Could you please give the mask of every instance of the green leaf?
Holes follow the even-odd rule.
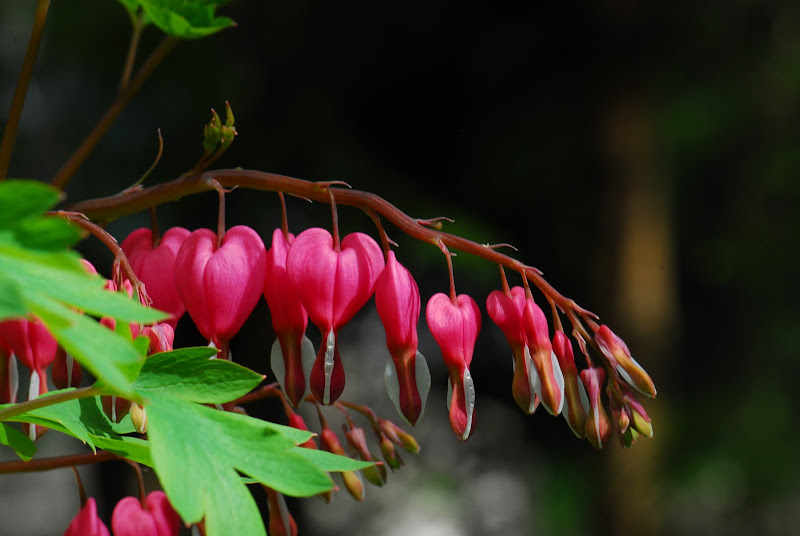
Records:
[[[0,183],[0,229],[13,229],[24,219],[40,215],[51,208],[60,200],[61,194],[58,190],[48,185],[34,181],[16,180],[7,180]]]
[[[4,444],[12,448],[23,461],[27,461],[31,459],[36,452],[36,447],[33,441],[32,441],[20,431],[4,423],[0,423],[0,443]]]
[[[43,217],[21,220],[15,230],[16,241],[28,248],[52,251],[62,249],[79,241],[82,235],[79,229],[63,219],[56,217]]]
[[[138,13],[139,7],[138,0],[118,0],[119,3],[124,7],[133,22],[136,18]]]
[[[208,403],[224,403],[235,399],[247,393],[263,380],[263,376],[240,365],[221,359],[209,359],[217,354],[217,349],[204,347],[182,349],[156,354],[147,359],[132,388],[144,396],[151,392],[159,393],[191,402]]]
[[[228,2],[209,0],[138,0],[149,20],[168,35],[179,38],[192,39],[208,36],[221,30],[235,25],[234,21],[226,17],[215,17],[215,11],[218,6]]]
[[[28,312],[22,302],[22,298],[17,286],[12,282],[0,276],[0,320],[17,317],[25,316]]]
[[[265,534],[264,524],[254,502],[238,471],[287,495],[310,496],[332,489],[333,484],[328,475],[303,456],[294,451],[295,442],[268,423],[247,416],[216,410],[205,406],[168,398],[150,391],[147,407],[148,433],[154,467],[172,504],[186,522],[196,522],[204,518],[209,536],[233,534]]]
[[[150,454],[149,442],[135,437],[124,436],[120,436],[116,438],[92,435],[92,438],[97,447],[124,457],[130,460],[152,467],[153,463]]]
[[[333,454],[326,451],[301,447],[297,446],[292,451],[304,457],[315,465],[320,469],[328,472],[357,471],[373,465],[376,462],[367,462]]]

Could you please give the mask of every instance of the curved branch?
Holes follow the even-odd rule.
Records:
[[[108,221],[178,199],[190,194],[214,190],[213,180],[227,188],[236,186],[265,191],[279,192],[315,201],[329,203],[332,197],[337,204],[351,206],[378,213],[407,235],[437,247],[440,242],[449,248],[480,257],[526,275],[544,295],[553,301],[564,311],[573,311],[582,316],[589,313],[576,305],[574,301],[562,295],[546,281],[538,270],[482,244],[422,224],[420,220],[411,217],[386,200],[372,193],[358,190],[329,188],[329,183],[319,183],[260,171],[236,169],[221,169],[188,176],[140,190],[75,203],[69,206],[68,210],[82,213],[90,219],[97,221]]]

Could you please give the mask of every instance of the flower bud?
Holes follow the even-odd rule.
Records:
[[[130,411],[132,424],[137,432],[144,435],[147,431],[147,417],[146,408],[137,403],[131,403]]]
[[[103,411],[110,421],[117,423],[121,422],[124,417],[131,410],[131,401],[126,399],[111,395],[105,395],[101,397],[101,403]]]
[[[536,372],[534,379],[534,388],[545,408],[550,414],[557,415],[561,413],[564,401],[564,379],[550,341],[547,321],[543,312],[531,297],[527,297],[523,313],[523,327],[526,338],[526,347],[530,353]]]
[[[601,397],[601,393],[602,385],[605,380],[605,370],[600,367],[586,368],[580,372],[581,379],[587,391],[589,402],[589,408],[585,424],[585,437],[596,449],[600,450],[607,444],[611,433],[611,425],[602,404]]]
[[[349,429],[345,428],[345,436],[348,443],[356,452],[362,461],[373,462],[374,460],[367,445],[365,433],[362,427],[352,427]],[[387,473],[385,466],[382,463],[378,462],[373,465],[362,470],[364,476],[367,481],[377,486],[382,486],[386,483]]]
[[[608,361],[612,369],[630,385],[646,396],[653,398],[656,396],[656,389],[651,378],[632,356],[625,342],[605,325],[601,325],[595,333],[595,340],[603,355]]]
[[[264,486],[266,492],[269,512],[269,516],[268,527],[270,536],[297,536],[298,532],[297,526],[295,521],[287,507],[283,494]]]
[[[10,349],[6,345],[1,333],[0,336],[0,404],[12,403],[16,403],[17,399],[19,378],[18,377],[17,361]]]
[[[318,413],[322,429],[319,436],[321,449],[328,452],[342,456],[346,456],[345,451],[340,442],[336,434],[329,428],[328,424],[321,411],[318,406]],[[365,492],[363,482],[357,471],[342,471],[340,474],[345,487],[354,498],[359,501],[363,501]]]
[[[572,345],[569,339],[562,331],[557,330],[553,339],[553,351],[557,358],[564,377],[565,400],[562,412],[570,427],[577,437],[584,438],[586,414],[589,410],[589,401],[583,384],[578,377],[578,373],[575,365]]]
[[[378,418],[378,424],[380,431],[384,434],[393,442],[401,447],[408,452],[413,453],[418,453],[420,449],[419,445],[415,438],[391,421]]]

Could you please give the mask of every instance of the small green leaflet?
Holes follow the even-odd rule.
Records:
[[[202,38],[224,29],[235,25],[234,21],[226,17],[217,17],[214,12],[218,6],[226,4],[229,0],[136,0],[147,16],[149,22],[151,22],[168,35],[179,38],[188,39]],[[127,6],[131,1],[127,0],[122,3]]]
[[[23,461],[28,461],[33,457],[36,451],[36,447],[33,441],[32,441],[20,431],[4,423],[0,423],[0,443],[11,447]]]

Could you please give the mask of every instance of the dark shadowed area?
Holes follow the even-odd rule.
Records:
[[[302,534],[453,535],[791,534],[800,528],[800,467],[795,458],[800,439],[791,408],[799,402],[800,264],[800,5],[784,0],[639,5],[605,0],[586,7],[532,2],[325,2],[236,0],[221,10],[239,25],[207,39],[183,42],[169,55],[66,188],[70,202],[115,193],[132,184],[152,163],[160,127],[165,143],[164,156],[146,185],[176,178],[201,156],[202,127],[212,106],[220,112],[230,100],[240,135],[214,167],[244,167],[313,180],[340,180],[382,196],[415,218],[454,217],[444,229],[482,243],[513,243],[519,259],[539,268],[558,290],[597,314],[621,336],[658,386],[658,399],[643,402],[654,421],[655,436],[624,450],[615,443],[601,453],[574,437],[563,418],[520,412],[511,395],[511,350],[484,310],[486,296],[501,284],[496,266],[463,254],[453,259],[457,289],[474,297],[483,311],[483,326],[471,369],[477,392],[475,432],[465,445],[451,431],[446,408],[447,370],[423,320],[420,324],[420,350],[428,359],[434,381],[424,418],[413,432],[423,449],[382,488],[369,487],[363,504],[340,492],[329,506],[316,499],[289,502]],[[49,181],[114,98],[127,47],[131,24],[115,1],[53,2],[8,176]],[[59,534],[77,509],[78,500],[67,469],[31,478],[0,476],[0,533],[16,517],[13,534]],[[383,387],[384,334],[372,301],[340,335],[348,382],[344,395],[400,422]],[[0,124],[5,121],[36,3],[4,1],[0,3]],[[389,225],[387,232],[400,246],[396,254],[418,280],[423,300],[448,288],[446,263],[437,248],[405,237]],[[237,190],[228,195],[228,225],[249,224],[268,242],[281,217],[276,194]],[[233,359],[270,376],[268,355],[274,336],[263,299],[232,345]],[[84,473],[107,522],[118,497],[135,492],[134,475],[125,464],[110,463]],[[162,229],[178,224],[191,229],[216,225],[217,196],[209,192],[158,208]],[[290,230],[330,225],[329,206],[289,199]],[[375,233],[371,220],[358,210],[339,208],[341,230]],[[112,257],[91,238],[80,249],[108,277]],[[108,229],[120,239],[150,221],[145,213],[112,222]],[[83,448],[50,433],[41,440],[43,455]],[[187,315],[179,324],[176,344],[204,344]],[[143,33],[140,60],[155,47],[162,35],[152,27]],[[254,414],[281,420],[280,406],[274,401],[249,408]],[[320,334],[310,325],[308,334],[317,345]]]

